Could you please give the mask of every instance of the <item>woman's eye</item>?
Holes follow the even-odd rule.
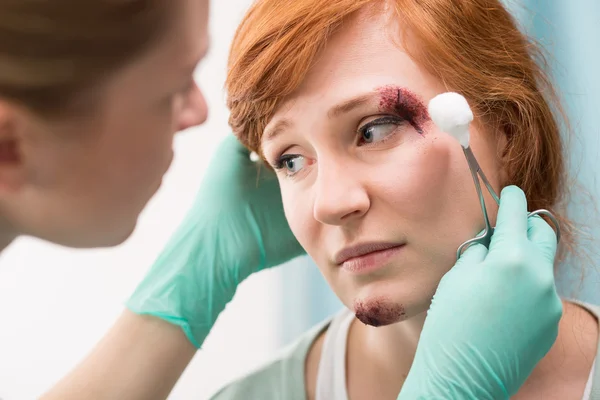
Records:
[[[383,140],[393,133],[404,121],[395,117],[384,117],[372,121],[359,128],[358,133],[360,136],[359,141],[364,144],[375,143]]]
[[[277,170],[284,169],[288,176],[292,176],[301,170],[304,166],[306,161],[304,157],[300,155],[294,154],[287,154],[280,157],[275,166]]]

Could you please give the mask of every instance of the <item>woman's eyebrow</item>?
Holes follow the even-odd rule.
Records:
[[[379,104],[379,94],[376,92],[368,92],[346,100],[330,108],[327,114],[328,119],[333,119],[347,113],[368,103],[375,101]],[[265,130],[262,139],[263,143],[273,140],[284,131],[293,127],[293,121],[284,118],[277,121],[271,126]]]
[[[374,99],[378,99],[378,94],[375,92],[369,92],[352,98],[332,107],[328,112],[327,115],[329,119],[333,119],[347,113],[351,112],[353,110],[373,101]]]
[[[293,125],[292,121],[284,118],[277,121],[270,127],[264,131],[264,134],[262,138],[262,143],[266,142],[271,141],[277,136],[287,129],[291,128]]]

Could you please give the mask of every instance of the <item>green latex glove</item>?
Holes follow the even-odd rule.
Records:
[[[527,218],[527,205],[524,193],[519,188],[512,186],[502,190],[496,228],[488,251],[483,245],[470,246],[457,263],[441,280],[427,315],[412,367],[398,400],[431,399],[507,399],[516,393],[554,343],[558,333],[558,324],[562,314],[562,304],[555,287],[553,267],[557,244],[554,230],[539,217]]]
[[[281,264],[302,254],[303,250],[294,237],[285,218],[277,177],[260,162],[250,162],[249,151],[242,146],[234,136],[230,136],[220,145],[209,167],[194,204],[184,221],[127,303],[127,307],[135,313],[156,316],[181,327],[194,345],[200,347],[220,313],[235,294],[237,285],[252,273]]]

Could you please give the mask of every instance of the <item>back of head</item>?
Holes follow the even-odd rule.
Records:
[[[231,110],[230,123],[238,137],[252,150],[260,152],[260,141],[264,128],[283,100],[297,89],[333,32],[358,11],[370,7],[376,12],[386,10],[401,23],[397,38],[415,62],[444,84],[446,91],[459,92],[468,100],[477,118],[498,127],[505,136],[506,145],[500,157],[506,175],[502,185],[519,185],[526,194],[530,209],[547,208],[560,217],[565,244],[569,245],[572,239],[569,223],[556,208],[561,205],[564,188],[565,165],[559,125],[554,112],[561,110],[549,80],[542,67],[544,61],[538,49],[518,28],[515,20],[499,0],[430,0],[426,2],[413,0],[306,0],[287,2],[276,0],[258,0],[243,19],[232,44],[227,82],[228,104]]]
[[[98,84],[109,74],[146,49],[163,31],[168,21],[169,2],[158,0],[94,0],[90,1],[70,0],[41,1],[37,0],[0,0],[0,96],[38,112],[50,115],[58,111],[64,112],[72,107],[86,90]]]
[[[0,156],[0,234],[8,239],[0,242],[0,249],[18,235],[29,235],[71,247],[93,247],[118,245],[131,234],[144,207],[160,186],[161,180],[173,158],[172,141],[175,132],[202,123],[206,117],[206,104],[193,76],[194,68],[206,51],[208,43],[208,0],[0,0],[0,147],[4,150]]]

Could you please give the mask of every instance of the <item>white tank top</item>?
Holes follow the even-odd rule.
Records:
[[[350,325],[355,317],[348,309],[343,309],[331,322],[325,334],[320,360],[317,377],[315,400],[348,400],[347,386],[346,381],[346,354],[348,334]],[[588,379],[582,400],[591,400],[590,397],[596,364],[595,360]]]
[[[331,322],[325,334],[317,376],[315,400],[348,400],[345,365],[346,367],[346,354],[348,334],[350,325],[355,317],[348,309],[343,309]]]

